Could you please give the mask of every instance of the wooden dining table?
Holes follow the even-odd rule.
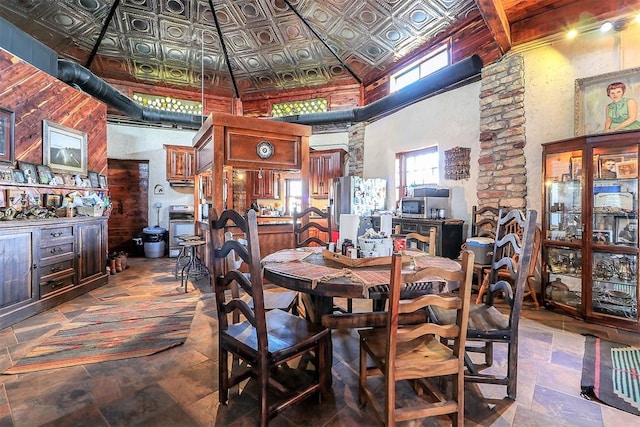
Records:
[[[310,296],[311,307],[307,307],[307,319],[321,325],[323,316],[332,315],[334,308],[333,299],[338,297],[349,298],[368,298],[369,290],[375,288],[379,290],[381,286],[388,286],[390,281],[390,267],[391,257],[387,257],[389,262],[381,261],[380,265],[370,265],[374,261],[365,259],[357,260],[346,260],[338,254],[333,254],[320,247],[307,247],[301,248],[280,250],[263,258],[261,263],[265,279],[276,285],[304,293]],[[402,251],[403,259],[403,282],[410,283],[413,273],[427,267],[440,267],[456,271],[461,269],[460,263],[451,259],[432,255],[416,250]],[[448,283],[434,276],[428,282],[433,288],[432,293],[449,292],[458,287],[458,283]],[[377,318],[376,326],[384,324],[387,315],[381,312],[365,314],[367,326],[373,326],[370,322]],[[327,348],[327,360],[331,360],[333,351],[330,339]],[[331,364],[328,364],[328,378],[332,379],[331,372]],[[357,320],[353,322],[353,327],[361,327]],[[427,321],[424,317],[420,322]]]
[[[391,257],[387,257],[390,262],[373,265],[366,259],[349,261],[339,255],[330,253],[321,247],[307,247],[292,249],[283,249],[267,256],[261,262],[265,279],[274,284],[311,295],[314,311],[309,319],[319,324],[323,315],[333,313],[333,299],[337,297],[348,298],[368,298],[369,290],[373,288],[378,289],[382,286],[388,286],[390,278],[390,263]],[[451,270],[461,269],[459,262],[448,258],[433,256],[418,250],[403,250],[403,278],[410,283],[412,274],[426,267],[441,267]],[[449,292],[458,286],[454,283],[448,283],[434,277],[432,281],[433,293]]]

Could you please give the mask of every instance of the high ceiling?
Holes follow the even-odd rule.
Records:
[[[102,78],[172,87],[238,97],[347,84],[369,84],[437,43],[449,38],[455,43],[465,44],[485,59],[494,60],[517,44],[558,33],[572,21],[597,16],[612,16],[638,6],[638,1],[612,0],[540,0],[532,1],[510,0],[162,0],[3,0],[0,4],[0,16],[56,51],[60,57],[77,61]]]

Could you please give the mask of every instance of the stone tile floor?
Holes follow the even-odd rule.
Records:
[[[0,426],[253,426],[257,418],[255,395],[249,384],[239,397],[237,388],[229,406],[219,406],[218,399],[215,303],[205,278],[189,286],[189,291],[202,294],[186,344],[152,356],[16,375],[0,375]],[[637,334],[585,323],[557,313],[525,307],[521,324],[517,402],[504,399],[504,386],[467,384],[465,415],[467,425],[524,426],[605,426],[638,425],[638,417],[579,397],[584,338],[581,333],[591,333],[614,341],[638,344],[640,340]],[[0,371],[5,369],[84,308],[96,303],[102,297],[149,294],[160,295],[183,292],[179,281],[173,278],[173,259],[130,258],[128,269],[110,277],[109,284],[55,308],[0,331]],[[334,357],[332,394],[320,404],[313,398],[287,410],[272,420],[272,426],[345,426],[376,425],[371,410],[359,406],[357,395],[358,344],[356,331],[333,331]],[[494,369],[504,368],[506,348],[497,346]],[[450,425],[447,417],[407,425]],[[369,301],[356,301],[356,309],[368,309]]]

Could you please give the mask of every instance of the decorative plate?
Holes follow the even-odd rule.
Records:
[[[270,158],[274,153],[274,149],[272,144],[266,141],[261,141],[257,146],[257,153],[260,158],[265,159]]]

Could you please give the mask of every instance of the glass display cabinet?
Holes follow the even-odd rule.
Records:
[[[543,145],[543,256],[543,297],[547,307],[558,308],[587,320],[633,330],[640,330],[637,301],[639,296],[638,275],[638,154],[640,142],[640,131],[572,138]]]

